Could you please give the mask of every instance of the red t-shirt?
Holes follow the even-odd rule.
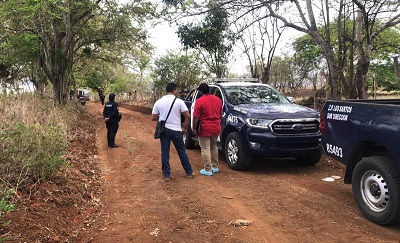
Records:
[[[201,122],[200,127],[200,134],[197,136],[208,137],[214,135],[219,135],[221,131],[221,124],[222,106],[222,102],[219,98],[214,95],[206,94],[196,100],[194,108],[193,116],[198,117]]]

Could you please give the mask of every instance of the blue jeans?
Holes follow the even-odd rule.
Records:
[[[187,154],[184,145],[182,131],[175,131],[165,128],[160,138],[161,148],[161,154],[162,170],[164,178],[170,178],[170,162],[169,164],[170,156],[170,142],[172,141],[175,147],[180,159],[182,166],[185,171],[186,175],[188,176],[192,175],[193,171]]]

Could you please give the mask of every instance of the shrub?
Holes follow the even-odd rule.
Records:
[[[32,182],[33,181],[47,180],[65,163],[61,156],[63,155],[67,146],[67,141],[63,135],[62,131],[58,128],[53,126],[47,127],[39,124],[31,125],[27,125],[23,123],[3,124],[0,133],[0,145],[1,149],[0,154],[0,171],[2,171],[0,176],[2,180],[7,182],[12,185],[18,185],[26,181]]]
[[[10,199],[13,194],[15,193],[13,189],[10,189],[4,192],[0,193],[0,217],[5,213],[10,212],[14,210],[14,205],[10,203]]]
[[[2,218],[3,214],[14,210],[14,204],[10,203],[11,196],[15,193],[13,189],[10,189],[0,193],[0,218]],[[3,226],[7,226],[12,222],[8,221],[7,221],[2,223]],[[0,237],[0,242],[3,242],[8,239],[5,237]]]
[[[31,94],[24,94],[20,95],[10,95],[0,96],[0,115],[2,119],[0,126],[0,179],[7,187],[16,189],[23,183],[29,183],[46,180],[51,178],[65,162],[62,157],[68,145],[68,135],[77,119],[78,115],[77,106],[69,105],[62,107],[54,104],[52,100],[43,96],[38,96]]]

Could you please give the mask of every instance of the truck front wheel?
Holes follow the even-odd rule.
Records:
[[[242,140],[239,138],[241,138],[239,133],[235,132],[229,134],[226,140],[224,148],[226,161],[231,169],[241,171],[239,170],[244,170],[248,168],[250,166],[251,162],[251,156],[248,155],[244,149]]]
[[[352,189],[357,206],[365,217],[376,224],[383,225],[387,225],[398,224],[400,221],[400,176],[399,171],[393,161],[387,157],[381,156],[374,156],[364,158],[355,166],[352,177]]]

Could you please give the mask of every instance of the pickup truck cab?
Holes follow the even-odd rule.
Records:
[[[343,101],[329,100],[324,104],[321,114],[320,129],[323,135],[321,146],[324,150],[325,154],[346,165],[344,184],[351,184],[353,193],[357,206],[365,217],[376,224],[383,225],[398,224],[400,220],[400,100],[349,100]]]
[[[218,139],[219,147],[224,153],[229,167],[235,170],[243,170],[249,167],[253,157],[284,158],[293,157],[302,165],[314,165],[319,161],[321,154],[319,143],[321,136],[319,129],[319,113],[315,110],[292,103],[286,97],[271,86],[266,84],[245,82],[220,82],[213,84],[209,84],[210,93],[220,98],[223,104],[223,116],[221,124],[221,133]],[[195,102],[199,97],[198,90],[193,90],[185,97],[185,102],[192,116]],[[184,138],[186,149],[193,148],[197,139],[192,133],[193,128],[189,126],[187,134]]]

